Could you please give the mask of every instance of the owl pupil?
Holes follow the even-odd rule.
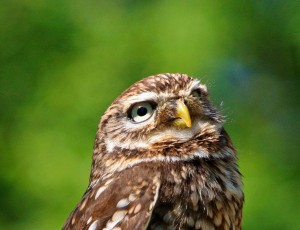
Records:
[[[139,107],[141,108],[138,108],[137,113],[137,115],[142,116],[146,115],[147,113],[147,108],[143,107]]]

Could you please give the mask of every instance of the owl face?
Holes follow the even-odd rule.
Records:
[[[115,100],[105,113],[101,120],[99,130],[107,137],[105,139],[108,151],[116,146],[127,149],[148,148],[155,146],[158,142],[161,143],[183,142],[187,141],[195,135],[199,133],[204,126],[211,125],[217,128],[221,126],[222,118],[211,104],[209,100],[206,86],[199,83],[201,82],[186,75],[176,74],[160,74],[162,75],[151,76],[136,83],[129,88]]]

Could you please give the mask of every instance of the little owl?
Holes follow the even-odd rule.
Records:
[[[99,125],[96,137],[89,185],[81,200],[64,225],[63,229],[112,229],[116,230],[165,229],[241,229],[242,211],[244,197],[242,189],[241,175],[238,170],[236,152],[229,136],[223,127],[223,118],[209,100],[207,89],[200,81],[183,74],[159,74],[144,79],[134,84],[116,99],[104,114]]]

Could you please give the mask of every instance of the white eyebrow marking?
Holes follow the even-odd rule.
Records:
[[[151,100],[152,100],[156,101],[158,96],[158,94],[153,92],[143,92],[137,95],[131,96],[127,98],[125,99],[127,100],[121,100],[121,102],[125,102],[131,104],[138,102],[146,101]]]
[[[176,96],[182,96],[186,95],[186,90],[181,90],[175,94],[171,92],[166,93],[164,92],[159,93],[151,92],[143,92],[137,95],[134,95],[122,100],[119,101],[123,103],[125,102],[131,104],[137,103],[138,102],[149,101],[153,101],[157,102],[160,100],[158,99],[169,98]]]
[[[196,79],[192,82],[192,83],[190,87],[190,91],[192,91],[200,86],[201,86],[200,80]]]

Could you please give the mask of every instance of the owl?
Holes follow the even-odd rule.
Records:
[[[242,213],[244,198],[242,187],[241,175],[238,169],[236,151],[229,136],[223,127],[224,120],[215,107],[211,104],[208,94],[207,87],[198,80],[183,74],[171,74],[167,73],[148,77],[134,84],[122,93],[111,105],[104,114],[99,124],[95,142],[89,186],[78,205],[70,215],[62,229],[84,229],[93,230],[97,229],[132,230],[148,229],[153,230],[174,229],[241,229]]]

